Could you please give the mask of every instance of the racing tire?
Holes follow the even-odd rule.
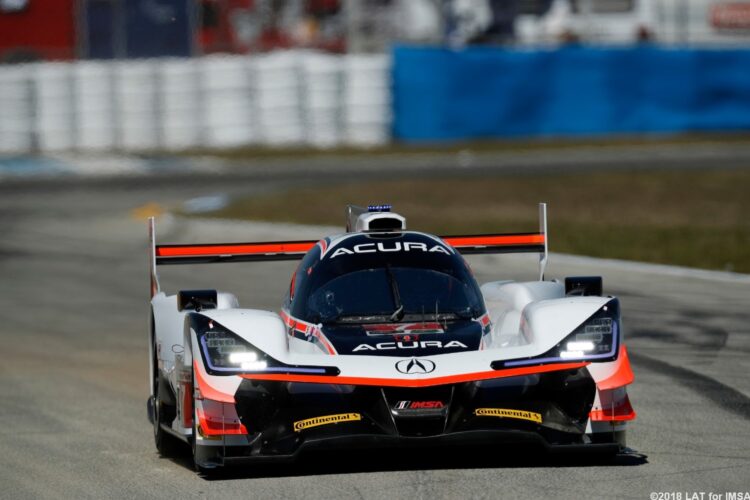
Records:
[[[154,440],[157,450],[162,457],[174,457],[179,451],[180,443],[178,439],[163,429],[161,423],[169,423],[174,417],[176,410],[164,402],[161,395],[165,382],[155,362],[154,364],[153,396],[151,398],[151,404],[153,415],[153,428]]]

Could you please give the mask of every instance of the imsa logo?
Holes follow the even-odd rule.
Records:
[[[316,417],[294,422],[293,429],[295,432],[299,432],[305,429],[331,424],[350,421],[360,421],[362,418],[360,413],[345,413],[343,414],[339,414]]]
[[[399,401],[393,409],[400,410],[426,410],[441,409],[445,408],[445,404],[441,401]]]

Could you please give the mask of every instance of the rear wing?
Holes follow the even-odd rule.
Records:
[[[535,233],[502,234],[490,235],[450,236],[441,236],[442,239],[464,255],[478,254],[527,253],[539,253],[539,281],[544,280],[544,276],[548,258],[547,221],[546,203],[539,203],[539,232]]]
[[[157,266],[164,265],[192,264],[296,260],[300,259],[318,242],[314,240],[209,244],[182,244],[156,245],[155,219],[151,216],[148,220],[149,234],[149,248],[151,297],[160,291],[157,270]],[[441,238],[462,254],[539,253],[539,279],[543,280],[547,262],[548,250],[546,204],[539,205],[539,233],[445,236]]]

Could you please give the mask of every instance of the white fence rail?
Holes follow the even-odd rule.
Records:
[[[0,153],[122,150],[127,151],[176,150],[201,147],[222,148],[250,145],[310,145],[320,147],[344,145],[379,145],[390,141],[391,115],[390,58],[386,55],[333,55],[304,51],[289,51],[255,56],[216,56],[193,59],[171,59],[120,61],[83,61],[72,63],[40,63],[0,67]]]

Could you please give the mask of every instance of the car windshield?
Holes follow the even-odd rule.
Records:
[[[359,270],[335,278],[321,286],[310,295],[307,302],[308,315],[314,322],[366,323],[370,322],[411,321],[426,319],[443,321],[473,317],[483,309],[481,301],[473,288],[450,275],[430,269],[419,268],[387,267]]]

